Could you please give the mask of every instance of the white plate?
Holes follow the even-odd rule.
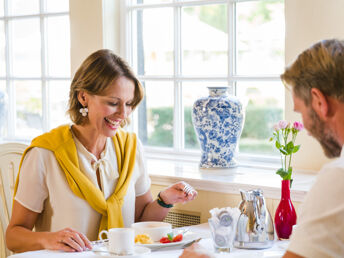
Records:
[[[115,257],[128,258],[137,258],[150,253],[152,251],[148,248],[143,246],[137,246],[137,244],[134,248],[134,254],[130,255],[117,255],[109,252],[108,247],[106,244],[105,246],[97,247],[92,250],[94,253],[102,257],[117,258]]]
[[[165,243],[155,242],[152,244],[136,244],[136,246],[140,246],[147,247],[153,250],[155,249],[159,249],[163,247],[181,246],[189,243],[198,238],[199,238],[199,235],[193,232],[188,231],[188,232],[184,234],[183,239],[182,241],[177,242]]]

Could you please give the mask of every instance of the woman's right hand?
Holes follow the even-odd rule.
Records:
[[[77,252],[92,249],[91,243],[86,236],[69,227],[56,232],[34,232],[32,231],[39,214],[25,207],[18,202],[14,200],[12,211],[12,216],[6,231],[6,241],[8,249],[14,252],[24,252],[45,249],[66,251],[67,252]]]
[[[68,252],[79,252],[84,251],[88,249],[92,249],[92,247],[91,243],[84,234],[80,233],[75,230],[71,228],[66,228],[56,232],[51,232],[47,233],[47,237],[44,240],[44,244],[43,242],[44,249],[57,250]]]

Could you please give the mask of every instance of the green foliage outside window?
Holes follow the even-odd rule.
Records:
[[[257,106],[249,103],[246,109],[245,122],[240,141],[239,142],[239,147],[241,152],[260,153],[275,153],[268,140],[271,132],[272,125],[283,118],[283,109],[272,106]],[[173,147],[173,109],[170,107],[165,107],[163,108],[154,108],[149,110],[149,120],[151,125],[154,125],[154,129],[152,133],[148,138],[148,145],[155,146]],[[191,107],[187,107],[184,109],[185,127],[185,148],[192,149],[199,149],[199,143],[193,127],[191,115]]]
[[[283,118],[283,110],[275,106],[256,106],[249,103],[246,109],[245,119],[244,126],[241,137],[239,142],[239,146],[240,152],[251,153],[256,153],[261,154],[265,153],[272,154],[278,154],[268,140],[270,135],[273,124]]]
[[[195,132],[194,129],[192,121],[192,108],[190,107],[186,107],[184,110],[184,117],[185,135],[185,148],[195,148],[199,149],[199,143]]]
[[[282,109],[274,107],[266,106],[258,106],[248,105],[246,109],[246,113],[245,122],[241,137],[242,138],[265,139],[265,140],[269,138],[271,133],[271,129],[275,123],[283,118]]]
[[[162,107],[160,108],[153,108],[148,110],[148,123],[154,127],[153,133],[148,136],[148,145],[154,146],[173,147],[173,111],[172,107]]]
[[[185,8],[185,12],[191,15],[197,15],[200,20],[226,33],[227,33],[227,5],[205,5],[197,8],[189,7]],[[249,16],[244,18],[252,23],[257,22],[259,23],[271,21],[272,17],[271,16],[271,9],[270,11],[271,6],[276,4],[280,4],[284,2],[283,0],[275,1],[277,0],[272,0],[268,1],[262,1],[258,2],[256,9],[253,9]]]

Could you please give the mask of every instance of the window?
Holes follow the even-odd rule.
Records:
[[[69,24],[69,0],[0,0],[0,140],[30,140],[34,137],[58,125],[70,121],[65,114],[68,99],[70,78],[70,47]]]
[[[284,69],[284,1],[278,0],[222,1],[200,0],[196,1],[162,0],[158,1],[136,0],[126,4],[128,28],[126,47],[128,59],[145,88],[145,98],[139,107],[137,114],[137,128],[139,137],[148,150],[165,150],[177,153],[190,153],[199,151],[198,141],[194,131],[191,119],[192,104],[200,97],[209,95],[206,86],[230,86],[230,92],[241,100],[246,111],[246,117],[239,147],[240,154],[259,155],[257,154],[274,155],[274,150],[269,140],[273,123],[284,117],[284,88],[279,79],[279,75]]]

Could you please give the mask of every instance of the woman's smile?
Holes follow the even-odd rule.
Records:
[[[114,121],[110,119],[105,117],[104,119],[106,123],[107,126],[109,127],[113,130],[115,130],[120,126],[121,120],[116,120]]]

